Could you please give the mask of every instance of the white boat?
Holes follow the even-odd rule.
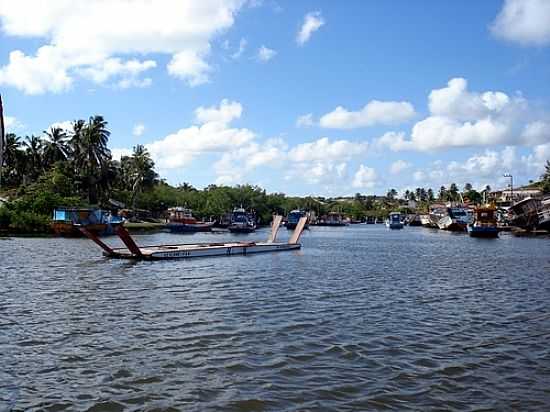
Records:
[[[183,259],[202,257],[244,255],[255,253],[275,252],[300,249],[299,239],[303,231],[307,218],[303,216],[287,243],[275,241],[282,218],[281,216],[275,216],[272,223],[270,238],[264,242],[238,242],[216,243],[203,243],[149,246],[138,246],[122,224],[115,227],[115,232],[126,246],[125,248],[113,248],[104,243],[95,235],[87,230],[85,226],[78,227],[81,232],[103,249],[105,257],[140,260],[154,260],[184,258]]]
[[[405,226],[404,225],[401,219],[401,213],[397,212],[391,212],[388,218],[385,223],[388,228],[393,229],[401,229]]]
[[[472,220],[470,215],[464,207],[456,206],[448,207],[442,217],[437,221],[437,225],[439,229],[451,231],[466,232],[468,224],[470,224]]]

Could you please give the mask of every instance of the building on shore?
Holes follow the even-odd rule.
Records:
[[[515,203],[528,198],[542,199],[544,193],[539,189],[531,187],[519,187],[514,189],[508,188],[502,190],[496,191],[490,193],[490,199],[493,199],[498,207],[508,207]]]

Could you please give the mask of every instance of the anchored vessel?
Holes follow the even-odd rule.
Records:
[[[169,209],[170,216],[169,217],[169,222],[167,226],[170,231],[175,233],[204,232],[211,231],[215,222],[207,222],[199,221],[192,215],[192,211],[188,208],[177,207]]]
[[[439,229],[451,231],[463,232],[467,231],[467,226],[470,222],[470,218],[465,208],[461,207],[447,207],[446,212],[439,220],[437,223]]]
[[[254,215],[246,212],[244,208],[240,207],[241,208],[235,208],[231,216],[231,222],[228,227],[230,232],[239,233],[249,233],[254,232],[256,228],[256,224]]]
[[[112,248],[103,242],[94,234],[87,230],[85,226],[79,226],[80,231],[102,248],[106,257],[141,260],[155,260],[180,258],[185,259],[199,257],[243,255],[266,252],[275,252],[300,249],[299,239],[303,231],[307,218],[301,218],[295,230],[287,243],[275,242],[282,216],[274,216],[270,237],[266,242],[239,242],[217,243],[205,243],[147,246],[138,246],[130,235],[122,225],[115,226],[115,231],[127,248]]]
[[[397,212],[391,212],[389,215],[388,219],[386,221],[386,226],[391,229],[402,229],[404,226],[401,220],[401,213]]]
[[[328,215],[321,217],[317,223],[317,226],[347,226],[348,224],[341,213],[335,212],[330,212]]]
[[[474,221],[468,225],[468,232],[471,237],[494,238],[498,237],[498,231],[496,215],[496,208],[493,206],[486,206],[474,209]]]
[[[85,208],[56,208],[53,213],[53,217],[51,227],[56,235],[68,237],[77,237],[82,235],[75,225],[85,225],[91,233],[102,236],[115,234],[113,230],[114,226],[122,223],[122,219],[118,216],[114,216],[109,212],[101,209]]]
[[[302,217],[306,217],[307,218],[305,227],[307,228],[309,223],[309,216],[305,211],[301,210],[293,210],[288,214],[287,219],[286,228],[290,230],[291,229],[295,229],[298,223]]]

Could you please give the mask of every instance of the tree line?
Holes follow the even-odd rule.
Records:
[[[279,193],[268,194],[263,188],[250,185],[238,185],[233,187],[212,185],[200,190],[187,183],[171,186],[155,172],[155,164],[144,145],[136,145],[129,156],[122,156],[120,160],[113,159],[108,144],[110,134],[108,124],[102,116],[93,116],[86,120],[74,120],[70,131],[55,126],[43,132],[42,136],[27,136],[23,138],[12,133],[6,136],[2,169],[3,173],[2,188],[5,195],[12,200],[6,208],[0,208],[0,227],[3,221],[20,219],[22,224],[30,222],[27,227],[46,225],[54,207],[62,206],[96,206],[111,207],[113,200],[125,204],[127,208],[147,210],[157,217],[169,207],[184,206],[191,207],[199,218],[217,218],[239,206],[254,210],[262,222],[269,221],[272,213],[285,214],[294,209],[311,210],[320,215],[333,211],[344,213],[355,219],[371,216],[384,217],[388,212],[397,208],[406,208],[408,201],[416,201],[420,209],[427,209],[430,202],[468,200],[473,203],[481,203],[491,189],[488,185],[482,192],[475,191],[469,182],[461,192],[454,182],[449,187],[441,186],[437,194],[430,188],[419,187],[414,190],[406,190],[400,200],[396,189],[390,189],[385,196],[368,196],[357,193],[353,198],[294,197]],[[550,192],[550,162],[541,184]]]

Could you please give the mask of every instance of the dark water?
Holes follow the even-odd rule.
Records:
[[[100,250],[86,240],[20,238],[0,239],[0,410],[183,411],[227,410],[231,411],[464,410],[550,410],[550,239],[518,238],[506,235],[494,241],[418,228],[390,231],[377,224],[340,228],[314,228],[303,236],[304,248],[298,252],[183,261],[141,262],[111,261],[100,257]],[[140,243],[233,239],[231,234],[176,235],[158,234],[138,237]],[[267,237],[264,230],[250,237]]]

